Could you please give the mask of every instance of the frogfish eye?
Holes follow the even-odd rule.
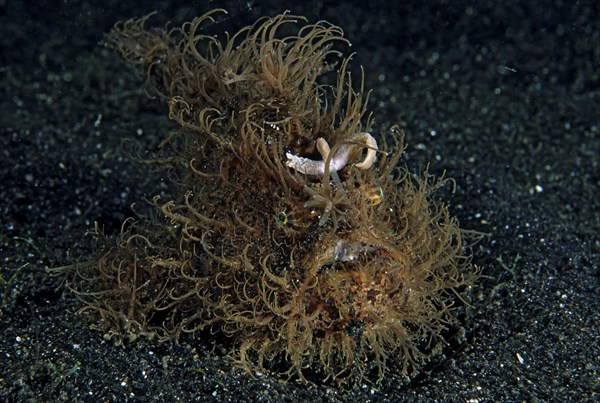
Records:
[[[288,218],[286,213],[282,211],[277,214],[277,218],[278,222],[284,225],[286,225],[288,222]]]

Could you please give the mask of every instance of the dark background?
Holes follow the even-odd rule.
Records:
[[[175,2],[83,1],[0,1],[0,255],[2,259],[0,315],[0,400],[235,400],[514,401],[591,401],[600,397],[600,235],[600,2],[592,1],[282,1]],[[352,65],[357,82],[363,64],[377,131],[399,122],[406,131],[407,151],[400,162],[416,173],[429,172],[456,178],[456,192],[439,192],[465,228],[488,234],[473,248],[474,262],[484,270],[468,314],[467,343],[452,357],[409,382],[391,371],[378,386],[364,383],[345,393],[332,385],[307,387],[297,382],[283,383],[267,373],[254,379],[229,365],[224,346],[188,337],[178,346],[142,339],[117,347],[75,313],[80,305],[71,292],[63,292],[60,278],[50,277],[45,269],[87,259],[95,249],[94,237],[84,235],[98,222],[111,237],[117,234],[122,220],[132,214],[131,203],[141,212],[150,210],[144,199],[169,190],[163,176],[125,158],[119,148],[123,138],[135,138],[143,149],[152,150],[175,125],[167,119],[164,105],[147,97],[138,72],[99,44],[115,22],[157,10],[156,25],[171,20],[177,25],[205,12],[210,7],[227,7],[230,17],[214,27],[216,33],[241,27],[264,15],[273,15],[288,9],[315,22],[324,19],[340,25],[353,45],[344,52],[356,52]]]

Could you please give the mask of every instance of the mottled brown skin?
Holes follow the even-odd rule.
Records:
[[[457,308],[463,305],[463,293],[477,272],[464,254],[461,231],[445,206],[428,197],[442,182],[415,178],[397,164],[402,151],[403,135],[395,128],[378,139],[377,161],[367,169],[356,167],[372,147],[352,136],[369,130],[369,122],[364,128],[365,100],[361,91],[355,92],[346,69],[347,61],[333,47],[344,42],[340,28],[324,23],[296,28],[295,34],[282,35],[304,18],[286,14],[263,19],[222,41],[202,34],[201,27],[223,11],[215,10],[171,31],[144,28],[147,17],[115,26],[106,44],[145,70],[147,79],[169,104],[170,116],[181,128],[165,140],[154,163],[174,171],[179,196],[170,199],[154,198],[153,204],[163,218],[125,222],[118,244],[108,248],[93,264],[80,266],[74,288],[88,302],[84,310],[93,314],[100,329],[118,336],[158,335],[163,339],[176,339],[183,333],[196,333],[207,328],[233,338],[236,361],[249,372],[269,368],[305,379],[306,373],[319,374],[342,383],[377,369],[376,377],[383,376],[388,360],[397,360],[405,374],[411,374],[442,341],[442,333],[457,323]],[[348,163],[338,171],[309,176],[287,165],[286,153],[319,161],[316,140],[323,137],[334,153],[342,147],[352,151]],[[333,69],[338,58],[337,89],[317,84],[317,77]]]

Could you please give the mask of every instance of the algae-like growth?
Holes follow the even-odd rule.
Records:
[[[230,338],[237,364],[249,371],[268,369],[306,380],[326,378],[341,382],[363,376],[381,378],[390,360],[398,362],[404,374],[412,374],[442,342],[445,330],[459,325],[457,316],[464,304],[464,293],[477,273],[463,247],[463,233],[445,205],[430,198],[430,194],[443,182],[416,178],[397,164],[403,148],[403,134],[395,128],[384,134],[371,134],[363,88],[353,88],[346,62],[337,48],[345,42],[340,28],[323,22],[307,26],[303,18],[286,14],[260,20],[232,35],[212,36],[203,34],[203,25],[212,23],[221,10],[214,10],[176,29],[146,28],[147,17],[116,25],[106,44],[143,69],[145,77],[169,105],[169,115],[180,128],[165,139],[153,163],[172,172],[177,191],[173,199],[154,198],[153,203],[161,219],[127,221],[116,245],[109,245],[92,264],[79,266],[73,287],[87,303],[83,311],[91,315],[98,329],[122,337],[149,333],[170,341],[186,333],[198,336],[213,332]],[[337,71],[337,87],[320,84],[319,76]]]

